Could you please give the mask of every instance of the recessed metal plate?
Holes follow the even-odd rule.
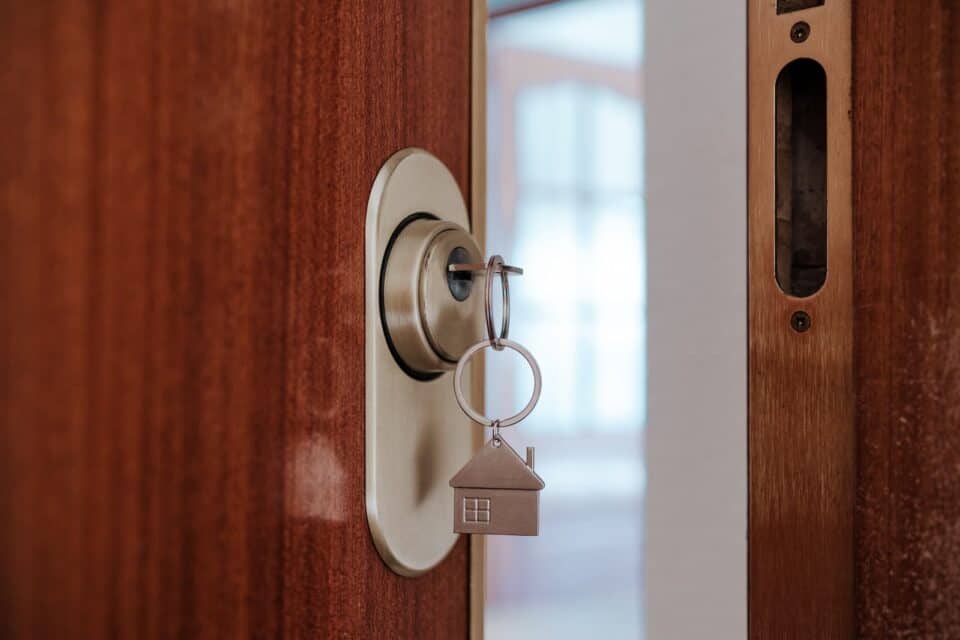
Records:
[[[414,378],[403,371],[395,360],[386,341],[380,317],[380,282],[384,255],[392,234],[405,219],[414,214],[428,214],[470,230],[466,205],[453,176],[439,160],[422,149],[408,148],[394,154],[378,173],[370,196],[366,220],[365,301],[366,414],[365,419],[366,457],[366,511],[375,546],[391,570],[406,576],[417,576],[437,565],[449,552],[459,537],[449,526],[454,493],[448,481],[473,454],[480,427],[472,423],[459,409],[454,395],[451,371],[426,381]]]

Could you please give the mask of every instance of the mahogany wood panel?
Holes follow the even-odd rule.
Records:
[[[960,638],[960,37],[960,4],[951,0],[873,0],[854,3],[855,295],[855,340],[858,441],[857,550],[857,613],[860,638]]]
[[[853,530],[856,472],[852,349],[853,331],[849,91],[850,81],[850,6],[847,0],[829,0],[823,7],[776,16],[776,4],[767,0],[751,0],[749,5],[748,276],[748,462],[749,466],[748,579],[749,636],[758,640],[851,638],[854,630],[854,597]],[[797,58],[814,58],[825,68],[827,79],[827,280],[817,293],[802,299],[783,294],[775,279],[775,85],[782,68]],[[789,37],[791,25],[801,18],[811,24],[810,39],[797,44]],[[808,330],[799,333],[790,326],[793,313],[806,311],[811,319]]]
[[[369,536],[363,507],[363,230],[368,190],[381,163],[398,148],[417,144],[445,161],[467,193],[470,151],[470,3],[393,0],[374,2],[195,2],[183,0],[133,0],[84,2],[4,2],[0,11],[0,394],[0,632],[3,638],[164,637],[456,638],[468,633],[468,554],[465,542],[434,572],[413,581],[393,574],[380,562]]]

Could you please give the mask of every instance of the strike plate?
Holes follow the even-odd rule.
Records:
[[[395,153],[384,165],[375,180],[369,200],[366,223],[365,290],[365,367],[366,403],[365,426],[366,452],[365,486],[368,523],[378,552],[390,568],[403,576],[417,576],[436,566],[450,551],[460,535],[453,533],[449,522],[454,496],[448,481],[472,455],[480,428],[469,420],[458,407],[454,394],[451,371],[429,380],[415,379],[398,365],[385,338],[381,316],[381,274],[385,252],[394,233],[412,214],[427,214],[470,230],[467,208],[454,177],[439,160],[422,149],[408,148]]]

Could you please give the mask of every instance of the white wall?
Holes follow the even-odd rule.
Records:
[[[745,0],[647,0],[645,63],[649,360],[649,410],[646,453],[647,469],[646,611],[648,640],[746,638],[746,588],[747,454],[746,419],[746,6]]]

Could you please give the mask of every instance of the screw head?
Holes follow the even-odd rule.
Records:
[[[801,310],[793,313],[790,320],[790,324],[794,331],[801,333],[805,332],[811,328],[812,320],[807,312]]]
[[[809,24],[803,21],[795,23],[791,28],[790,33],[791,40],[796,43],[801,43],[807,40],[811,31]]]

